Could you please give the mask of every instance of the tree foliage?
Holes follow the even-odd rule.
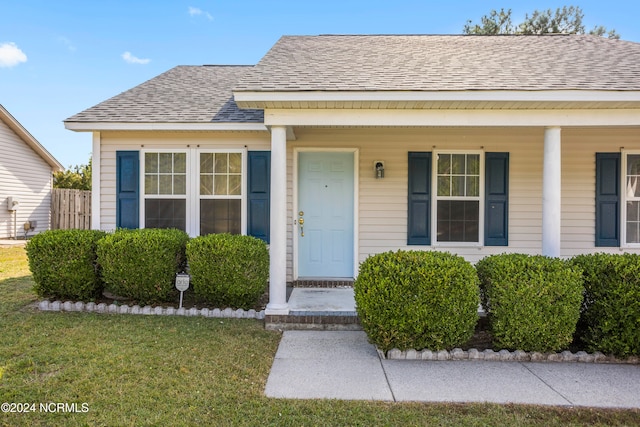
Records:
[[[64,171],[54,172],[54,188],[74,189],[85,190],[91,190],[92,178],[92,161],[90,158],[88,164],[84,165],[76,165]]]
[[[535,9],[530,15],[526,13],[524,21],[514,26],[512,20],[512,9],[498,11],[493,10],[487,15],[482,16],[479,24],[475,24],[469,19],[463,29],[464,34],[494,35],[503,34],[537,35],[546,34],[586,34],[583,22],[584,14],[581,8],[577,6],[564,6],[560,8],[556,8],[555,12],[550,9],[540,11]],[[587,33],[589,34],[616,39],[621,37],[614,29],[610,30],[603,26],[596,26]]]

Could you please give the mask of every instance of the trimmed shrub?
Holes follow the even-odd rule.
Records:
[[[479,261],[476,266],[480,281],[482,304],[487,313],[494,346],[505,349],[543,352],[556,351],[566,348],[571,342],[579,316],[583,290],[581,270],[570,263],[561,259],[520,254],[501,254],[487,257]]]
[[[34,289],[37,294],[42,297],[79,300],[83,301],[93,299],[102,292],[102,283],[100,279],[96,259],[96,251],[97,243],[106,233],[96,230],[48,230],[33,236],[29,241],[26,247],[29,265],[35,284]]]
[[[189,238],[185,232],[174,229],[120,229],[108,235],[98,243],[98,261],[102,269],[102,275],[106,289],[118,296],[130,298],[144,304],[166,301],[175,295],[175,274],[185,269],[185,252],[186,244]]]
[[[361,264],[359,274],[354,284],[356,307],[361,324],[370,341],[384,352],[396,347],[401,350],[426,348],[434,350],[450,349],[464,344],[473,334],[478,318],[479,291],[477,277],[473,266],[461,257],[444,252],[400,251],[388,252],[370,256]]]
[[[187,255],[193,287],[196,295],[210,303],[223,307],[227,307],[249,309],[254,307],[266,290],[269,272],[269,255],[266,245],[262,240],[249,236],[225,234],[211,234],[192,239],[187,246]]]
[[[585,293],[578,330],[578,338],[586,345],[588,350],[612,354],[622,357],[633,355],[640,355],[640,256],[636,254],[600,254],[582,255],[574,257],[572,261],[583,270]]]

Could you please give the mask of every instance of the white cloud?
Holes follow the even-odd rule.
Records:
[[[15,43],[10,42],[0,44],[0,67],[12,67],[27,61],[27,56],[22,50],[17,47]]]
[[[189,6],[188,8],[188,12],[190,16],[197,16],[201,15],[206,17],[207,19],[211,21],[213,20],[213,16],[208,12],[207,12],[195,7]]]
[[[129,52],[127,51],[122,54],[122,58],[127,62],[133,64],[147,64],[152,60],[148,59],[143,59],[136,57]]]

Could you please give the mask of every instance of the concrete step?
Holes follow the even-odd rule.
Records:
[[[361,330],[355,307],[353,288],[349,287],[334,287],[330,288],[294,288],[289,298],[289,315],[265,315],[265,321],[266,329],[291,330]]]

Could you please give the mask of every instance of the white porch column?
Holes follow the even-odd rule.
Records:
[[[97,230],[101,230],[101,185],[100,181],[101,171],[101,132],[93,132],[92,143],[92,182],[91,205],[91,229]]]
[[[272,126],[271,131],[271,146],[270,221],[270,269],[269,302],[264,313],[268,315],[288,314],[289,310],[286,298],[286,191],[286,126]]]
[[[561,127],[547,127],[544,132],[543,188],[542,219],[542,254],[546,256],[555,257],[560,256],[561,234]]]

